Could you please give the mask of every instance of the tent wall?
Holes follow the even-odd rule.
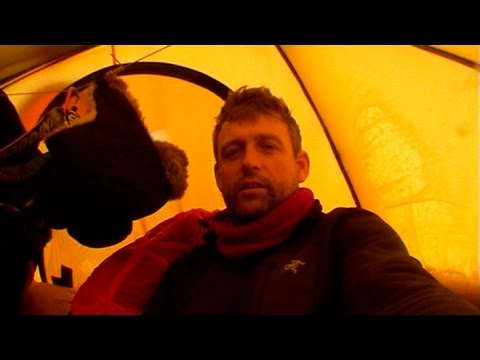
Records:
[[[395,227],[405,241],[410,251],[440,280],[473,299],[478,298],[478,151],[478,70],[411,46],[343,46],[301,47],[294,46],[283,49],[298,72],[332,136],[363,207],[374,211]]]

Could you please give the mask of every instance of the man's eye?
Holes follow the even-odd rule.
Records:
[[[272,151],[276,149],[278,147],[274,144],[270,143],[265,143],[261,145],[261,148],[266,151]]]
[[[231,148],[233,149],[228,149],[222,153],[224,158],[229,158],[234,157],[237,153],[238,155],[239,150],[237,148]]]

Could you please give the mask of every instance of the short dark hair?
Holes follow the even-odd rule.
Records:
[[[291,138],[294,154],[297,156],[302,149],[302,141],[300,129],[296,121],[291,115],[291,111],[288,107],[283,99],[273,95],[269,89],[263,86],[259,87],[251,87],[243,86],[235,91],[230,92],[219,114],[216,118],[216,123],[213,133],[213,147],[215,159],[218,162],[218,149],[217,142],[219,134],[225,122],[233,122],[255,117],[262,114],[277,115],[287,126]]]

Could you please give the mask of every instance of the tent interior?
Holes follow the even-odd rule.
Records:
[[[113,252],[139,238],[155,225],[179,212],[195,208],[211,210],[224,208],[223,199],[215,184],[213,151],[211,142],[214,123],[226,91],[245,85],[253,86],[264,85],[286,101],[301,128],[304,148],[310,155],[311,165],[310,175],[303,185],[312,189],[326,212],[338,207],[359,206],[377,213],[399,233],[412,256],[416,257],[442,283],[479,306],[478,183],[479,46],[335,45],[282,46],[266,45],[102,45],[96,46],[11,45],[0,47],[0,85],[16,108],[26,131],[32,129],[44,111],[58,94],[115,66],[124,66],[121,76],[138,102],[152,137],[170,141],[184,150],[189,158],[187,191],[181,199],[170,201],[154,213],[134,222],[132,232],[123,242],[103,248],[90,248],[79,243],[64,230],[53,230],[53,237],[44,250],[45,279],[41,279],[37,269],[36,280],[71,286],[75,291],[98,265]],[[40,143],[40,151],[46,151],[45,145]]]

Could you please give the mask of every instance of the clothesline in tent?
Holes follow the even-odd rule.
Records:
[[[117,64],[118,68],[111,70],[117,75],[121,74],[127,68],[134,64],[142,61],[166,49],[172,45],[167,45],[160,48],[159,49],[149,53],[126,65],[119,61],[116,55],[115,45],[111,45],[112,51],[110,55],[112,58],[114,67]],[[0,94],[0,96],[17,96],[32,95],[53,94],[51,93],[57,94],[66,93],[70,90],[69,89],[65,89],[58,91],[59,90],[52,91],[30,92],[21,92]],[[80,92],[85,89],[89,84],[85,84],[76,89],[79,93]]]
[[[76,103],[70,105],[70,101],[74,96],[77,102],[80,96],[78,94],[91,84],[85,84],[76,88],[72,86],[60,91],[36,92],[27,92],[7,94],[0,94],[0,96],[28,95],[39,94],[54,93],[58,95],[65,92],[66,96],[62,106],[58,107],[55,111],[49,111],[42,114],[37,122],[36,126],[26,133],[0,149],[0,161],[8,158],[34,143],[38,143],[46,138],[47,134],[51,133],[65,123],[71,123],[80,116],[76,113]],[[111,45],[111,56],[113,60],[113,65],[119,66],[110,72],[116,75],[120,74],[131,65],[139,62],[169,47],[170,45],[165,46],[157,50],[139,58],[127,65],[123,65],[116,56],[115,45]]]

